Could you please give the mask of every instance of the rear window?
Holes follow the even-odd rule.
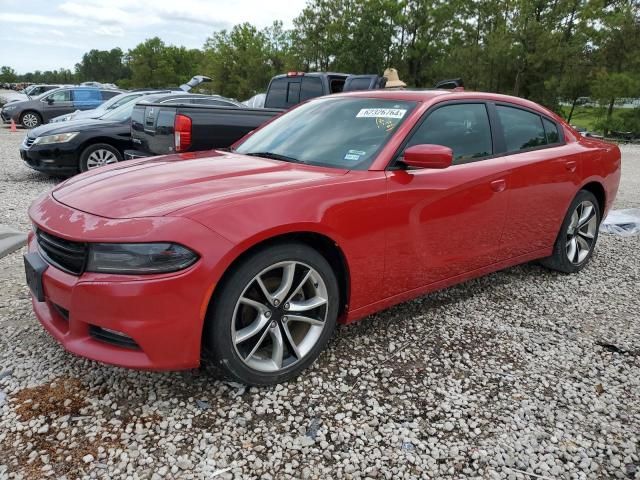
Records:
[[[371,79],[369,78],[356,78],[351,81],[349,87],[350,90],[366,90],[370,88],[371,83]]]
[[[265,102],[265,107],[268,108],[272,107],[275,108],[281,108],[285,106],[286,102],[288,79],[286,78],[280,78],[271,81]]]
[[[300,94],[300,101],[305,101],[312,98],[318,97],[323,95],[323,91],[322,82],[320,78],[316,77],[311,77],[305,76],[302,80],[302,84]]]

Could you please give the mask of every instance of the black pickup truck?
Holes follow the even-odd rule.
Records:
[[[208,104],[202,105],[188,103],[177,105],[162,105],[140,101],[134,108],[131,121],[131,135],[135,150],[125,150],[125,158],[134,158],[178,152],[195,151],[228,147],[244,136],[270,119],[297,104],[312,98],[344,91],[375,89],[384,87],[386,79],[377,75],[352,75],[337,73],[319,73],[290,72],[272,78],[267,91],[264,108],[230,108]]]

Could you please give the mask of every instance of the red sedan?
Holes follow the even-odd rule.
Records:
[[[203,355],[216,361],[229,376],[251,385],[288,381],[315,360],[328,341],[338,321],[347,323],[411,298],[504,268],[537,259],[552,269],[571,274],[584,268],[594,251],[600,222],[614,201],[620,178],[621,155],[617,146],[582,137],[552,112],[523,99],[492,94],[437,91],[366,91],[319,98],[295,108],[241,140],[230,150],[166,156],[112,165],[74,177],[35,201],[29,212],[34,226],[25,263],[36,315],[44,327],[70,352],[106,363],[140,369],[169,370],[197,367]]]

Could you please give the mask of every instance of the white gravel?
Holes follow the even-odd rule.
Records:
[[[220,381],[208,370],[173,373],[136,372],[102,365],[67,354],[41,328],[32,314],[19,251],[0,260],[0,478],[185,478],[316,478],[320,479],[473,478],[491,479],[570,478],[640,478],[640,271],[640,236],[624,238],[603,235],[592,263],[581,274],[569,276],[550,273],[533,264],[510,269],[393,308],[338,331],[325,354],[295,382],[271,388],[249,388]],[[0,222],[28,228],[26,209],[30,201],[56,181],[27,170],[16,152],[22,136],[0,127]],[[640,147],[625,147],[623,182],[617,206],[640,207]]]

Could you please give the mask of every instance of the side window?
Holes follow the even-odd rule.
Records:
[[[282,108],[286,105],[287,85],[288,83],[287,78],[281,78],[272,81],[269,88],[265,103],[265,107],[268,108],[272,107],[275,108]]]
[[[313,98],[318,97],[323,95],[323,91],[322,82],[320,78],[316,77],[306,77],[306,76],[302,78],[302,83],[300,95],[300,101],[304,101]]]
[[[71,91],[69,90],[60,90],[62,91],[57,91],[51,94],[47,97],[47,100],[53,100],[54,103],[65,102],[71,101]]]
[[[430,113],[410,139],[407,147],[420,144],[433,144],[446,146],[452,149],[454,157],[453,165],[468,163],[493,154],[491,130],[486,106],[482,103],[476,104],[457,104],[443,106]]]
[[[507,149],[507,153],[515,152],[522,150],[545,145],[547,144],[546,136],[541,117],[536,114],[517,108],[497,105],[497,113],[503,129]]]
[[[557,125],[543,117],[543,124],[547,139],[547,143],[552,144],[560,142],[560,136]]]
[[[74,91],[74,103],[84,105],[91,104],[100,104],[103,100],[99,90],[91,89],[78,89]]]
[[[344,86],[346,78],[330,78],[329,85],[330,83],[330,93],[338,93],[343,91]]]

